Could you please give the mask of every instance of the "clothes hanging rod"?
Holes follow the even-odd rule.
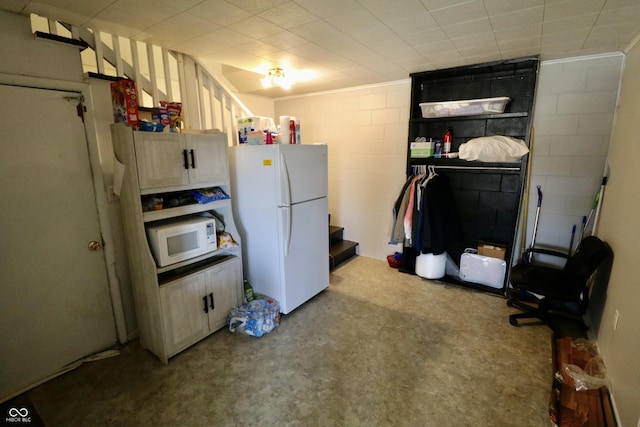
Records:
[[[521,167],[493,167],[471,166],[452,166],[436,165],[432,165],[436,169],[451,169],[474,170],[498,170],[519,171]]]
[[[435,169],[447,169],[470,170],[493,170],[514,171],[519,171],[522,169],[519,167],[513,167],[485,166],[487,167],[479,166],[471,166],[439,165],[413,165],[412,168],[417,168],[424,167],[425,169],[429,167],[433,167]]]

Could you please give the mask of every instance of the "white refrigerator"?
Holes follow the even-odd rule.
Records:
[[[283,314],[289,313],[329,286],[328,186],[328,151],[326,145],[291,145],[285,144],[263,145],[248,145],[244,144],[230,149],[232,193],[236,223],[241,234],[245,278],[250,281],[256,293],[263,294],[278,300]]]

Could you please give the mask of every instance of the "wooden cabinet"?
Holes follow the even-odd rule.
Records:
[[[241,282],[241,266],[238,258],[232,258],[200,271],[194,272],[186,276],[160,286],[160,299],[167,353],[173,355],[194,343],[226,325],[227,317],[233,307],[237,305],[239,297],[236,283]]]
[[[174,355],[226,325],[227,317],[233,307],[242,304],[242,262],[240,237],[236,227],[230,198],[202,204],[194,203],[147,211],[143,210],[143,201],[150,197],[167,198],[197,190],[218,187],[231,197],[227,151],[227,140],[224,134],[159,134],[134,131],[122,124],[112,125],[112,136],[116,160],[124,166],[120,200],[123,227],[141,345],[155,354],[165,363]],[[157,267],[146,237],[146,226],[162,220],[184,217],[190,215],[201,215],[212,211],[220,220],[226,233],[230,234],[237,245],[230,247],[220,247],[213,252],[163,267]]]
[[[453,138],[451,152],[458,152],[460,145],[474,138],[495,135],[501,135],[521,139],[529,146],[538,62],[537,58],[528,57],[483,64],[411,74],[412,83],[407,155],[407,176],[412,175],[417,167],[425,165],[434,166],[436,172],[447,176],[457,206],[460,234],[456,252],[449,255],[458,263],[465,248],[475,248],[480,240],[504,244],[507,248],[505,258],[509,267],[515,254],[522,196],[526,185],[528,155],[516,163],[491,163],[444,158],[411,158],[410,144],[420,138],[442,140],[447,129],[452,128]],[[510,100],[503,113],[423,118],[420,103],[429,103],[492,98],[509,96]],[[462,284],[497,293],[505,293],[508,280],[508,274],[503,287],[498,289],[467,282]],[[449,281],[460,282],[459,278],[446,276]]]
[[[159,188],[177,187],[184,188],[196,188],[204,184],[220,184],[226,181],[228,174],[226,146],[216,142],[215,136],[207,134],[175,134],[144,132],[134,132],[134,140],[140,189],[143,194],[152,192]]]

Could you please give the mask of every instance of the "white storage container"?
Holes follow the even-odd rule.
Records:
[[[415,274],[423,278],[430,279],[439,279],[445,276],[447,255],[446,252],[438,255],[434,255],[431,253],[417,255],[415,263]]]
[[[452,116],[491,114],[498,114],[503,113],[510,98],[508,97],[497,97],[493,98],[476,99],[468,100],[463,100],[436,102],[420,103],[423,118],[447,117]]]
[[[460,268],[460,279],[465,281],[479,284],[495,288],[502,288],[504,283],[504,279],[506,271],[506,261],[501,259],[479,255],[472,253],[464,253],[461,255]]]

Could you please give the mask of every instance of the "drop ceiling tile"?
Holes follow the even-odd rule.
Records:
[[[534,37],[522,39],[514,40],[498,40],[497,42],[499,47],[501,51],[518,50],[523,48],[527,46],[541,46],[541,37],[537,36],[539,37]]]
[[[508,59],[524,57],[531,56],[536,56],[540,54],[540,48],[538,44],[529,46],[507,50],[501,50],[502,59]]]
[[[429,28],[420,30],[410,34],[402,35],[403,39],[411,46],[416,46],[424,44],[444,41],[448,41],[449,37],[444,32],[441,28],[438,27],[434,28]]]
[[[323,39],[328,37],[333,34],[337,29],[322,20],[318,20],[312,22],[295,27],[291,28],[290,31],[309,41],[314,41]]]
[[[457,51],[456,48],[450,40],[445,40],[447,41],[442,41],[423,44],[422,45],[414,46],[415,50],[428,59],[433,55],[442,54],[453,51]]]
[[[595,22],[599,14],[588,14],[564,19],[549,21],[545,21],[543,27],[543,34],[552,34],[580,29],[591,28]]]
[[[410,16],[420,15],[427,12],[425,6],[418,0],[404,0],[400,1],[376,0],[360,0],[361,5],[379,19],[384,22],[400,19]]]
[[[604,6],[603,10],[608,10],[627,7],[632,6],[637,6],[639,1],[635,0],[607,0]]]
[[[457,23],[445,26],[442,26],[443,31],[451,38],[458,38],[464,36],[471,36],[491,32],[492,28],[488,17],[483,17],[480,19]]]
[[[574,16],[596,13],[600,12],[606,0],[569,0],[557,3],[549,4],[545,5],[544,18],[546,20],[555,20],[567,18]]]
[[[489,62],[497,61],[502,59],[501,55],[497,52],[494,52],[490,54],[470,55],[463,55],[464,61],[465,59],[466,64],[471,65],[479,64]]]
[[[379,20],[366,9],[361,8],[347,11],[340,15],[336,15],[325,19],[328,23],[346,34],[353,35],[351,36],[369,32],[374,28],[382,26]]]
[[[285,3],[289,3],[289,0],[224,0],[228,3],[232,4],[241,8],[253,14],[257,14],[261,12],[272,8]]]
[[[439,27],[435,20],[427,11],[415,14],[405,15],[405,16],[384,21],[389,28],[397,34],[401,36],[404,36]]]
[[[288,49],[300,45],[308,43],[308,41],[301,37],[289,31],[283,31],[264,37],[261,41],[265,43],[269,44],[280,49]]]
[[[452,38],[451,41],[455,47],[459,50],[466,49],[471,49],[479,47],[489,47],[497,49],[495,36],[491,31],[486,33],[476,34],[471,36],[467,36],[458,38]]]
[[[472,2],[475,0],[420,0],[430,12],[431,11],[450,7]]]
[[[253,16],[251,17],[240,21],[229,26],[231,29],[255,39],[261,39],[267,36],[280,32],[281,30],[278,26],[269,22],[264,19],[257,16]]]
[[[284,29],[288,29],[311,22],[319,19],[316,16],[292,2],[288,2],[277,6],[260,13],[258,16]]]
[[[224,1],[214,0],[206,0],[187,10],[189,14],[209,21],[222,26],[227,26],[249,17],[250,13],[240,8],[233,4]]]
[[[182,43],[176,44],[172,49],[198,56],[206,56],[211,53],[232,47],[236,47],[253,41],[246,36],[227,28],[220,28],[216,30],[201,36],[190,39]],[[200,53],[190,53],[197,50]]]
[[[295,0],[295,3],[309,12],[320,18],[326,18],[331,16],[338,15],[353,9],[357,9],[361,7],[355,0],[324,0],[320,1],[316,0]]]
[[[435,10],[430,10],[431,14],[438,24],[443,27],[457,24],[469,21],[475,21],[488,16],[483,4],[481,0],[477,0]]]
[[[507,13],[513,12],[544,6],[545,2],[544,0],[507,0],[509,1],[501,0],[484,0],[485,7],[489,16],[499,15]]]
[[[494,32],[494,35],[497,41],[500,42],[513,41],[521,39],[528,39],[536,37],[540,38],[542,34],[542,23],[536,23],[532,24],[526,25],[519,27],[511,28],[504,30]]]
[[[589,34],[590,29],[581,29],[559,33],[549,34],[542,34],[542,46],[556,44],[565,42],[568,43],[578,42],[583,43],[586,39]]]
[[[150,40],[157,44],[171,48],[176,45],[204,34],[214,31],[220,27],[217,25],[195,17],[186,13],[180,13],[165,20],[146,29],[147,32],[155,34],[155,36]]]
[[[580,41],[565,41],[560,43],[543,45],[541,47],[541,55],[553,55],[560,54],[564,56],[579,56],[581,48],[583,43]]]
[[[535,23],[540,23],[543,21],[544,7],[536,7],[534,8],[530,8],[519,11],[507,13],[499,15],[490,16],[490,19],[492,27],[495,31],[505,30],[506,29],[523,26]]]
[[[237,45],[236,48],[257,56],[262,56],[279,50],[278,48],[272,45],[263,42],[258,40],[251,40],[251,41]]]
[[[640,4],[635,6],[622,8],[618,9],[604,10],[600,13],[596,21],[595,25],[599,26],[606,25],[610,25],[614,26],[626,22],[634,23],[638,24],[640,21]]]

